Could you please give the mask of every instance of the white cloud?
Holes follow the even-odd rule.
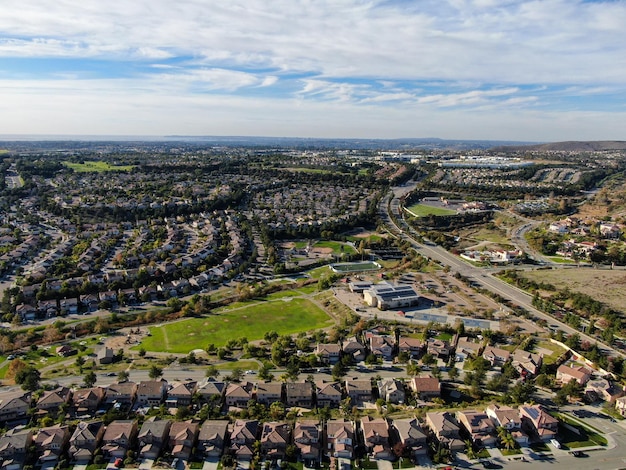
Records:
[[[12,105],[11,114],[33,117],[21,123],[47,127],[65,124],[88,125],[81,108],[73,105],[84,97],[85,109],[104,110],[110,130],[117,126],[115,115],[134,121],[138,130],[147,123],[167,134],[165,123],[177,128],[176,117],[198,131],[191,118],[209,122],[214,109],[238,122],[256,126],[251,132],[300,126],[309,135],[331,120],[348,135],[388,135],[400,130],[403,135],[442,135],[456,122],[459,133],[471,128],[465,113],[474,110],[496,112],[523,128],[545,133],[528,116],[564,135],[568,131],[533,113],[560,99],[609,94],[624,96],[626,69],[626,2],[587,2],[580,0],[422,0],[415,2],[388,0],[162,0],[30,0],[3,0],[0,27],[0,59],[97,59],[110,64],[111,76],[123,64],[125,78],[105,79],[107,66],[91,74],[89,69],[67,68],[67,60],[42,78],[38,69],[6,69],[3,76],[38,77],[34,81],[0,82],[0,92]],[[57,110],[68,108],[67,119],[40,120],[38,107],[44,102],[56,103]],[[597,119],[596,132],[600,135],[611,114],[576,114]],[[482,117],[483,123],[494,121],[493,131],[511,132],[495,118]],[[262,99],[263,93],[279,96],[280,100]],[[243,90],[254,97],[245,98],[234,96]],[[257,106],[274,112],[257,114]],[[332,119],[324,119],[322,112],[334,113]],[[99,95],[112,97],[112,104]],[[506,114],[509,106],[516,114]]]

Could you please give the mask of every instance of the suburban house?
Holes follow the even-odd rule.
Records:
[[[72,405],[77,415],[81,415],[87,413],[92,413],[98,409],[104,400],[105,396],[105,389],[101,387],[95,387],[91,388],[85,388],[74,390],[72,397]]]
[[[41,428],[33,440],[38,458],[38,462],[41,464],[53,464],[57,462],[64,451],[70,437],[68,426],[63,426],[57,423],[57,425]]]
[[[510,359],[511,355],[509,351],[492,346],[486,346],[483,352],[482,357],[488,361],[489,361],[492,366],[500,366],[507,362]]]
[[[287,445],[290,443],[291,437],[291,428],[289,424],[285,422],[267,422],[263,424],[260,441],[262,451],[266,458],[273,460],[280,460],[284,458]]]
[[[396,379],[392,378],[386,378],[378,381],[377,386],[380,398],[384,399],[386,402],[396,404],[401,404],[405,402],[405,392],[403,383]]]
[[[137,421],[131,420],[115,420],[107,426],[102,439],[102,451],[105,458],[124,458],[128,450],[133,448],[135,440],[137,436]]]
[[[168,383],[163,379],[161,380],[140,381],[137,387],[137,404],[140,406],[158,407],[163,403],[166,395]]]
[[[351,400],[351,403],[356,406],[359,406],[366,402],[372,402],[372,385],[370,380],[354,380],[346,379],[345,384],[346,392],[348,396]]]
[[[93,457],[96,450],[99,446],[105,431],[105,427],[103,421],[79,421],[74,432],[69,440],[69,457],[79,463],[89,462]]]
[[[339,384],[334,382],[326,382],[322,380],[316,383],[316,402],[318,407],[329,407],[331,408],[338,407],[342,399],[342,392]]]
[[[32,429],[22,429],[24,430],[11,429],[0,437],[0,460],[2,463],[2,469],[10,470],[23,468],[26,458],[32,443],[33,433]]]
[[[209,380],[206,381],[202,382],[198,385],[196,392],[201,396],[203,401],[208,403],[214,400],[220,403],[224,395],[226,387],[226,385],[224,382],[220,382]]]
[[[191,421],[173,421],[169,431],[168,445],[171,455],[175,458],[186,460],[190,458],[192,451],[197,439],[199,430],[199,425]]]
[[[457,363],[463,361],[469,357],[477,357],[482,347],[482,344],[469,337],[459,337],[457,341],[455,354]]]
[[[353,337],[345,340],[342,344],[342,348],[343,354],[347,355],[352,356],[355,362],[363,361],[366,357],[366,347],[361,343]]]
[[[257,438],[259,427],[258,421],[254,420],[243,420],[239,419],[235,421],[230,434],[231,449],[238,460],[250,461],[254,455],[253,445]]]
[[[430,401],[434,398],[437,398],[441,396],[441,385],[438,378],[430,376],[420,376],[414,377],[409,381],[409,386],[413,391],[418,399],[424,401]]]
[[[224,420],[206,420],[202,425],[198,437],[197,449],[200,454],[212,457],[217,457],[221,456],[225,447],[225,443],[228,431],[228,421]]]
[[[261,382],[256,384],[256,401],[267,406],[268,406],[275,402],[283,402],[283,382],[271,382],[263,383]]]
[[[285,388],[286,402],[287,406],[293,407],[294,406],[306,408],[311,408],[313,405],[313,392],[311,383],[307,382],[291,382],[285,384]]]
[[[413,456],[428,454],[427,436],[416,418],[406,418],[404,419],[395,419],[392,424],[396,430],[401,443],[404,449],[408,449]]]
[[[319,359],[324,363],[332,365],[336,364],[340,360],[341,352],[341,348],[339,344],[331,343],[318,343],[315,352]]]
[[[626,417],[626,396],[622,396],[622,397],[616,399],[615,404],[616,409],[620,414],[621,416]]]
[[[426,352],[436,358],[446,360],[448,359],[454,348],[447,341],[435,338],[428,338],[426,345]]]
[[[423,352],[425,347],[424,342],[419,339],[415,338],[405,337],[400,337],[398,343],[398,353],[407,353],[412,358],[419,358]]]
[[[6,422],[26,418],[31,407],[31,399],[32,395],[30,391],[17,390],[19,391],[4,392],[0,393],[0,422]]]
[[[355,426],[353,422],[339,419],[341,420],[329,420],[326,424],[326,445],[327,455],[338,458],[352,459],[354,455],[353,452],[355,444]]]
[[[450,451],[457,451],[465,449],[465,443],[460,439],[459,427],[453,416],[448,411],[444,411],[440,412],[432,412],[426,413],[425,423],[437,439],[439,443],[448,447]]]
[[[382,418],[372,418],[366,415],[361,420],[361,428],[364,445],[367,449],[367,451],[373,458],[383,460],[390,460],[394,458],[393,452],[391,450],[389,440],[389,427],[387,421]]]
[[[557,436],[558,428],[558,420],[552,416],[540,405],[522,405],[519,409],[522,422],[522,428],[528,433],[536,433],[541,440],[545,442],[549,441]]]
[[[305,420],[296,422],[293,432],[293,443],[298,449],[301,459],[305,462],[319,462],[320,456],[320,430],[317,421],[309,420]],[[304,465],[307,467],[313,467],[316,465]]]
[[[99,350],[97,354],[97,360],[99,364],[110,364],[114,362],[116,358],[116,357],[115,353],[112,348],[104,347]]]
[[[392,336],[374,334],[368,333],[369,347],[372,354],[385,360],[389,361],[393,359],[394,343]]]
[[[457,420],[465,429],[469,434],[474,445],[481,447],[492,447],[496,445],[497,441],[495,434],[496,427],[491,419],[486,413],[472,410],[465,411],[457,411],[456,416]]]
[[[241,383],[229,383],[226,388],[224,397],[225,403],[227,407],[246,407],[248,403],[253,397],[252,393],[255,385],[250,382],[243,382]]]
[[[590,379],[592,375],[592,371],[584,366],[577,366],[571,367],[564,364],[558,367],[556,375],[556,380],[562,384],[568,384],[571,380],[575,380],[579,384],[584,386]]]
[[[592,379],[587,382],[584,392],[586,401],[592,403],[599,400],[605,401],[609,403],[613,403],[620,397],[624,395],[624,386],[603,378],[598,379]]]
[[[167,392],[166,404],[171,407],[177,407],[190,406],[198,383],[194,381],[188,381],[190,382],[179,383],[172,386]]]
[[[512,366],[518,371],[523,378],[528,375],[533,376],[538,374],[542,365],[542,355],[528,352],[520,349],[518,349],[513,352],[512,359]]]
[[[156,417],[151,417],[144,422],[138,434],[139,448],[139,457],[145,459],[157,459],[163,449],[168,437],[169,431],[172,421],[168,420],[157,419]]]
[[[113,383],[106,387],[105,402],[108,405],[112,405],[119,404],[128,407],[132,406],[136,399],[137,389],[137,384],[134,382],[122,382],[120,383]]]
[[[527,434],[520,429],[522,424],[519,410],[508,406],[493,404],[486,407],[486,413],[493,421],[496,425],[502,427],[510,432],[516,441],[521,446],[527,446],[529,442],[529,439]]]
[[[44,392],[36,404],[37,409],[41,412],[52,412],[57,413],[62,405],[66,405],[70,401],[72,393],[70,389],[66,387],[58,387],[52,390]]]

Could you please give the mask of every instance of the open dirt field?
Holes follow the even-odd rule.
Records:
[[[558,288],[568,288],[572,291],[584,293],[599,301],[603,302],[615,309],[626,313],[626,271],[622,270],[610,270],[587,268],[575,268],[571,269],[559,269],[526,271],[520,274],[532,280],[547,282]]]
[[[322,247],[314,247],[311,251],[311,253],[325,254],[326,255],[330,254],[334,251],[333,250],[332,248]]]

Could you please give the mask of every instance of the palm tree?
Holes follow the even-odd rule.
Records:
[[[517,443],[515,439],[509,431],[503,427],[499,427],[497,431],[498,432],[498,436],[500,440],[502,445],[508,450],[514,449]]]
[[[469,439],[465,441],[466,449],[466,454],[468,458],[468,459],[473,460],[477,458],[477,456],[473,448],[473,443]]]

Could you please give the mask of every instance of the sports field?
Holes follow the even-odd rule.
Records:
[[[131,165],[120,166],[112,165],[106,162],[100,161],[86,161],[83,163],[76,163],[64,161],[63,164],[72,169],[76,172],[97,172],[120,171],[129,171],[135,168]]]
[[[409,213],[417,217],[423,217],[433,215],[435,216],[452,215],[456,214],[456,211],[449,209],[438,207],[422,204],[416,204],[405,209],[409,212]]]
[[[367,262],[341,263],[335,263],[330,265],[331,269],[336,272],[340,272],[345,273],[350,272],[373,271],[381,269],[381,265],[375,262],[365,261]]]
[[[194,349],[204,349],[211,343],[218,347],[225,345],[229,340],[245,337],[250,341],[262,339],[267,331],[275,331],[280,334],[289,334],[329,327],[334,323],[326,313],[309,300],[300,298],[286,298],[278,300],[249,303],[236,303],[218,310],[216,314],[200,318],[193,318],[156,326],[150,328],[151,336],[143,339],[141,346],[148,351],[179,353],[187,353]]]

